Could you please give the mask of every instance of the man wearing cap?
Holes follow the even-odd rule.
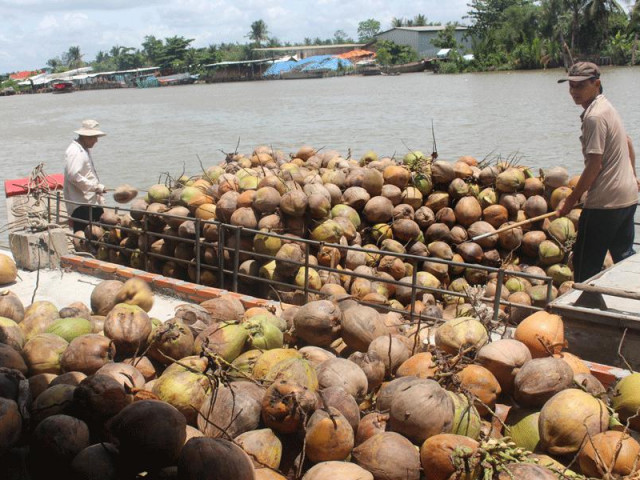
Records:
[[[568,76],[557,83],[569,81],[569,91],[575,103],[583,107],[581,133],[581,141],[585,167],[576,186],[571,193],[558,207],[557,211],[560,216],[566,215],[580,200],[586,191],[586,196],[578,227],[577,239],[573,249],[574,281],[582,282],[598,273],[602,268],[607,249],[616,263],[633,254],[634,226],[634,215],[638,199],[638,183],[635,171],[635,157],[631,140],[627,135],[619,114],[603,94],[599,67],[589,62],[578,62],[569,69]]]
[[[83,230],[91,216],[92,221],[98,221],[104,210],[98,206],[78,205],[80,203],[95,205],[104,205],[104,198],[105,186],[100,183],[91,155],[90,150],[97,142],[99,137],[107,135],[99,129],[99,124],[94,120],[83,120],[81,129],[74,131],[78,136],[69,146],[65,153],[64,182],[64,198],[67,202],[67,212],[71,212],[73,231]]]

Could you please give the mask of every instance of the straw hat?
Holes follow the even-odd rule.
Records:
[[[98,121],[88,119],[82,121],[82,127],[78,130],[73,132],[77,134],[83,136],[97,136],[99,137],[107,134],[98,129],[99,125]]]

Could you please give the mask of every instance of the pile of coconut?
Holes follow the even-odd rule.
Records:
[[[317,151],[307,146],[290,155],[260,146],[249,155],[230,155],[222,165],[207,168],[195,176],[171,178],[149,187],[146,196],[133,199],[128,214],[116,209],[105,212],[99,225],[90,226],[76,240],[77,249],[90,249],[101,259],[211,286],[232,285],[231,277],[237,265],[240,292],[300,305],[310,298],[302,293],[306,284],[313,300],[346,293],[366,304],[400,310],[411,307],[413,275],[419,288],[412,311],[419,312],[431,305],[456,311],[465,302],[465,292],[472,286],[486,286],[486,299],[495,296],[497,276],[472,266],[476,264],[506,269],[501,298],[512,303],[545,307],[548,289],[543,277],[553,278],[552,299],[571,285],[572,275],[570,257],[580,211],[577,207],[565,218],[548,217],[493,234],[498,230],[551,213],[577,182],[561,166],[536,173],[528,168],[504,162],[480,162],[467,155],[454,162],[433,159],[418,152],[411,152],[402,159],[380,158],[371,151],[359,160],[342,157],[338,151]],[[135,189],[120,188],[115,199],[124,203],[135,197]],[[451,290],[454,295],[442,295],[432,289]],[[405,254],[419,256],[421,260],[410,260]],[[536,277],[517,276],[520,271]]]
[[[452,318],[425,332],[392,313],[382,314],[351,299],[317,300],[279,312],[260,308],[247,308],[230,296],[178,306],[172,319],[154,319],[148,315],[154,296],[145,282],[133,278],[125,282],[106,280],[95,288],[87,305],[79,301],[61,308],[43,300],[26,306],[8,289],[0,294],[0,458],[6,478],[58,478],[114,480],[134,479],[303,480],[537,479],[636,478],[640,446],[637,442],[640,374],[632,373],[607,390],[580,359],[566,351],[561,318],[541,311],[522,320],[513,337],[491,341],[491,326],[482,315]]]

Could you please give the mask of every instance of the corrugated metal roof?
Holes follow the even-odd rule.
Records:
[[[399,27],[394,27],[390,29],[386,30],[375,35],[376,37],[394,30],[400,30],[422,32],[436,32],[445,30],[448,27],[445,25],[436,25],[434,26],[415,26],[411,27],[407,26]],[[466,31],[470,27],[464,26],[454,26],[455,30],[460,31]]]

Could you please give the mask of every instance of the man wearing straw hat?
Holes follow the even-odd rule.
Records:
[[[611,253],[614,262],[618,262],[634,254],[633,248],[634,232],[634,216],[638,199],[638,183],[635,171],[635,156],[631,140],[627,135],[619,114],[604,95],[598,66],[589,62],[578,62],[569,69],[568,76],[557,83],[569,81],[569,92],[576,104],[583,106],[581,133],[581,141],[585,167],[576,186],[571,193],[558,207],[557,211],[560,216],[566,215],[580,200],[586,192],[586,197],[579,221],[577,239],[573,249],[574,281],[582,282],[597,274],[602,268],[607,251]]]
[[[104,205],[105,186],[100,183],[90,152],[97,142],[99,137],[107,135],[99,129],[99,123],[94,120],[84,120],[80,129],[73,132],[79,136],[69,145],[65,153],[64,182],[64,198],[67,202],[67,212],[70,212],[71,221],[74,233],[84,229],[89,220],[98,221],[104,210],[99,206]],[[77,205],[81,203],[90,205]]]

